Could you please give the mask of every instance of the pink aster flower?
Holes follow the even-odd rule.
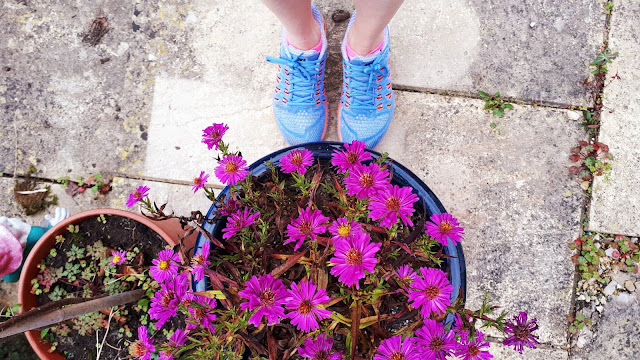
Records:
[[[228,185],[234,185],[245,178],[248,174],[247,170],[247,164],[245,160],[240,156],[231,154],[223,156],[223,159],[218,162],[218,166],[213,170],[216,176],[223,184]]]
[[[239,201],[234,198],[228,198],[227,200],[222,203],[218,209],[218,214],[225,216],[230,216],[234,213],[239,209],[240,205]]]
[[[376,163],[372,163],[368,165],[355,165],[344,180],[345,187],[349,196],[354,196],[359,199],[364,199],[370,197],[379,191],[385,189],[389,183],[389,173],[387,169],[383,169]]]
[[[283,173],[291,173],[295,171],[301,175],[304,175],[308,167],[312,165],[314,158],[312,152],[307,149],[299,150],[297,149],[290,152],[282,157],[279,163],[280,168]]]
[[[180,329],[176,329],[172,336],[170,338],[169,342],[164,345],[170,348],[161,351],[158,360],[174,360],[174,356],[177,351],[181,346],[185,344],[187,337],[188,333]]]
[[[280,322],[280,318],[285,316],[283,304],[287,295],[287,291],[281,279],[275,280],[272,275],[268,274],[263,276],[259,275],[254,276],[247,282],[244,290],[237,293],[248,301],[240,304],[241,309],[258,310],[249,318],[249,323],[257,327],[262,320],[263,316],[267,316],[268,325],[276,324]]]
[[[432,312],[438,315],[444,314],[448,305],[450,304],[450,295],[454,291],[446,275],[442,270],[431,268],[421,267],[420,270],[422,277],[418,276],[412,283],[408,299],[414,308],[420,308],[421,313],[425,319],[429,318]]]
[[[417,352],[417,348],[410,337],[403,340],[401,334],[393,337],[383,340],[380,344],[377,350],[378,354],[374,356],[373,360],[419,360],[420,358]]]
[[[151,301],[149,312],[151,319],[157,320],[155,325],[156,329],[160,329],[171,318],[176,315],[179,306],[189,287],[188,275],[183,273],[168,281],[161,284],[161,289],[155,293]]]
[[[430,221],[425,224],[426,228],[425,233],[436,240],[444,246],[448,246],[448,238],[452,241],[454,245],[462,240],[463,240],[464,231],[463,227],[460,227],[457,219],[447,213],[441,214],[433,214],[430,219]]]
[[[134,342],[129,345],[129,354],[133,356],[135,359],[146,360],[151,360],[151,355],[155,350],[152,340],[149,336],[147,328],[144,326],[138,327],[138,340]]]
[[[317,235],[326,232],[328,224],[326,224],[330,219],[322,214],[321,210],[309,207],[301,211],[299,217],[292,221],[292,223],[287,226],[287,239],[284,243],[285,245],[292,242],[296,242],[294,247],[294,251],[297,251],[308,237],[313,241],[314,241]]]
[[[336,264],[330,271],[331,275],[338,276],[339,281],[348,286],[355,284],[357,289],[359,286],[358,280],[365,277],[365,271],[372,273],[378,260],[374,257],[380,248],[381,243],[370,243],[370,236],[366,233],[359,233],[345,240],[339,241],[334,244],[336,250],[334,257],[330,259],[330,262]]]
[[[457,344],[454,332],[445,330],[444,325],[443,324],[430,319],[425,319],[423,327],[417,331],[415,340],[420,349],[419,352],[421,356],[427,359],[442,360],[446,360],[457,348]]]
[[[204,278],[204,274],[205,270],[211,263],[208,259],[210,251],[210,242],[205,242],[202,246],[201,251],[196,254],[192,259],[192,272],[194,281],[199,282]]]
[[[329,232],[333,235],[332,239],[334,242],[347,239],[357,233],[363,232],[362,227],[358,222],[354,221],[350,222],[348,218],[342,217],[335,220],[329,228]]]
[[[476,330],[476,335],[475,339],[470,339],[467,332],[463,332],[457,347],[455,354],[460,360],[488,360],[494,357],[489,353],[488,349],[490,345],[488,341],[485,340],[484,334]]]
[[[3,225],[0,225],[0,277],[3,277],[17,270],[22,263],[23,257],[23,248],[20,241],[8,228]]]
[[[406,282],[410,282],[412,281],[418,276],[416,272],[408,265],[404,265],[394,271],[395,274],[401,281]]]
[[[256,219],[260,216],[260,212],[256,212],[255,214],[251,214],[254,208],[246,208],[246,206],[243,210],[239,210],[228,219],[226,227],[222,230],[223,232],[223,239],[228,239],[230,238],[243,229],[251,225],[256,223]]]
[[[342,360],[342,352],[331,352],[334,340],[331,338],[327,338],[326,334],[320,334],[315,341],[309,338],[304,342],[304,347],[299,347],[297,348],[299,355],[312,360]]]
[[[114,266],[123,264],[126,260],[126,251],[118,251],[116,252],[112,252],[112,257],[109,263],[109,265]]]
[[[537,341],[538,337],[532,333],[538,329],[537,320],[534,318],[528,321],[528,316],[526,312],[520,312],[518,315],[513,317],[513,320],[508,320],[505,325],[504,332],[512,335],[503,340],[503,345],[508,346],[514,346],[514,350],[515,350],[522,354],[524,345],[534,350],[539,342]]]
[[[193,192],[196,193],[199,189],[203,188],[206,183],[209,176],[208,174],[207,174],[203,171],[201,171],[200,175],[193,180],[192,187]]]
[[[337,150],[333,152],[331,161],[332,165],[337,167],[339,173],[344,173],[348,170],[351,170],[354,166],[359,165],[364,161],[373,159],[372,158],[371,154],[365,150],[365,143],[354,139],[351,144],[345,143],[344,146],[347,151]]]
[[[291,319],[291,324],[296,326],[299,330],[306,332],[314,331],[319,328],[318,320],[330,318],[331,311],[326,310],[318,307],[330,300],[325,289],[317,288],[310,279],[306,281],[301,281],[298,286],[294,281],[291,285],[291,289],[287,291],[289,295],[285,300],[286,308],[293,310],[286,315]]]
[[[219,143],[222,139],[223,136],[228,129],[228,126],[225,124],[218,124],[214,123],[213,125],[208,127],[203,130],[202,140],[201,142],[206,144],[210,151],[214,146],[217,151],[219,148]]]
[[[130,194],[126,204],[127,207],[131,207],[141,200],[147,196],[148,196],[149,187],[145,186],[139,186],[136,190],[136,191]]]
[[[413,204],[419,200],[418,196],[413,193],[411,187],[400,187],[396,185],[388,185],[384,190],[380,191],[372,197],[368,207],[370,211],[368,217],[374,220],[380,220],[380,225],[389,228],[397,223],[399,216],[404,226],[414,226],[410,218],[413,214],[415,210]]]
[[[166,249],[158,252],[158,258],[152,260],[153,266],[150,267],[150,272],[152,276],[156,282],[161,283],[167,280],[171,280],[172,278],[176,276],[178,269],[177,263],[180,263],[180,259],[179,254],[175,253],[172,249]]]
[[[186,325],[186,330],[191,330],[196,329],[199,324],[203,329],[208,329],[211,333],[215,333],[215,329],[214,325],[217,318],[213,311],[216,307],[216,300],[212,298],[197,296],[193,296],[193,300],[190,302],[198,305],[193,307],[191,303],[188,307],[188,312],[189,314]]]

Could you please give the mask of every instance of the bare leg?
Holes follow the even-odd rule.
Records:
[[[317,23],[313,17],[311,9],[311,0],[262,0],[263,3],[273,12],[283,25],[286,30],[287,38],[293,45],[302,50],[310,49],[317,45],[320,41],[321,33]]]
[[[404,0],[353,0],[356,8],[357,15],[355,20],[347,35],[347,40],[350,48],[358,54],[365,55],[374,49],[383,41],[384,33],[384,29],[402,4]]]

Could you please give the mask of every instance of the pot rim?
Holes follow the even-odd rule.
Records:
[[[25,303],[30,304],[35,304],[35,295],[31,294],[31,281],[37,273],[35,267],[48,253],[55,243],[55,237],[63,232],[69,225],[82,220],[104,214],[125,217],[143,224],[155,232],[167,242],[170,246],[174,246],[178,243],[167,232],[154,221],[141,214],[125,210],[109,208],[101,208],[82,211],[67,218],[47,230],[47,231],[36,244],[27,257],[20,276],[18,286],[18,299],[21,305],[20,310],[21,313],[36,306],[25,306]],[[56,351],[51,352],[49,344],[42,340],[38,331],[32,330],[25,333],[27,339],[33,350],[41,359],[56,360],[64,360],[64,357]]]

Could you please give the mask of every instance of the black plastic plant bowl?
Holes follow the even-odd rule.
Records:
[[[392,184],[404,187],[412,187],[420,199],[416,207],[418,209],[426,209],[428,219],[433,214],[446,213],[445,209],[439,200],[423,181],[405,167],[393,160],[390,165],[393,175]],[[259,176],[269,171],[265,164],[270,160],[276,165],[282,156],[295,149],[309,149],[313,154],[315,159],[323,163],[329,163],[333,152],[337,149],[343,149],[343,143],[335,142],[316,142],[292,146],[272,153],[258,160],[249,166],[250,175]],[[463,300],[466,300],[466,269],[463,251],[461,244],[454,245],[450,242],[442,251],[451,258],[445,258],[442,270],[449,274],[450,280],[453,290],[451,297],[452,305],[462,290]],[[217,238],[221,239],[222,231],[226,222],[224,218],[213,224],[205,223],[203,227]],[[192,284],[195,291],[206,291],[209,287],[208,279]],[[203,243],[210,241],[200,234],[197,239],[194,254],[200,251]],[[207,214],[207,218],[213,217],[216,207],[212,205]],[[366,149],[372,156],[374,160],[380,157],[380,153]],[[228,186],[219,194],[218,199],[230,192]],[[450,313],[444,323],[449,323],[453,322],[453,317]]]

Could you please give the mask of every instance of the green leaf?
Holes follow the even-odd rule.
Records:
[[[40,337],[43,338],[49,333],[50,328],[45,328],[47,329],[43,329],[40,334]]]

